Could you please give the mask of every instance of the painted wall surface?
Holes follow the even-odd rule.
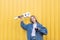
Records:
[[[14,17],[20,15],[25,12],[29,11],[32,15],[35,15],[38,21],[45,26],[48,30],[48,35],[46,36],[44,36],[44,40],[60,40],[60,30],[59,32],[60,28],[59,30],[60,26],[59,28],[60,24],[60,21],[59,23],[60,17],[59,19],[60,7],[60,0],[0,0],[0,40],[27,40],[26,33],[26,31],[21,28],[20,23],[20,19],[15,20]],[[29,18],[25,18],[24,20],[27,24],[29,22]]]

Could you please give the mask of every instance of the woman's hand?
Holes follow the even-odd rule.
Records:
[[[38,28],[35,28],[36,31],[40,30],[40,28],[36,27]]]
[[[19,17],[22,22],[23,20],[23,16],[18,16],[18,19]]]

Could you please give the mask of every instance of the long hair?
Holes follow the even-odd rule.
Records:
[[[32,22],[31,17],[34,17],[36,22],[38,23],[38,22],[35,16],[33,14],[30,18],[30,22],[33,23],[33,20]]]

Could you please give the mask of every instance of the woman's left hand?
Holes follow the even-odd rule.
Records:
[[[39,28],[35,28],[36,31],[41,29]]]

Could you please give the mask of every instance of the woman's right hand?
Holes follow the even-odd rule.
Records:
[[[18,19],[19,17],[22,22],[23,20],[23,16],[18,16]]]

